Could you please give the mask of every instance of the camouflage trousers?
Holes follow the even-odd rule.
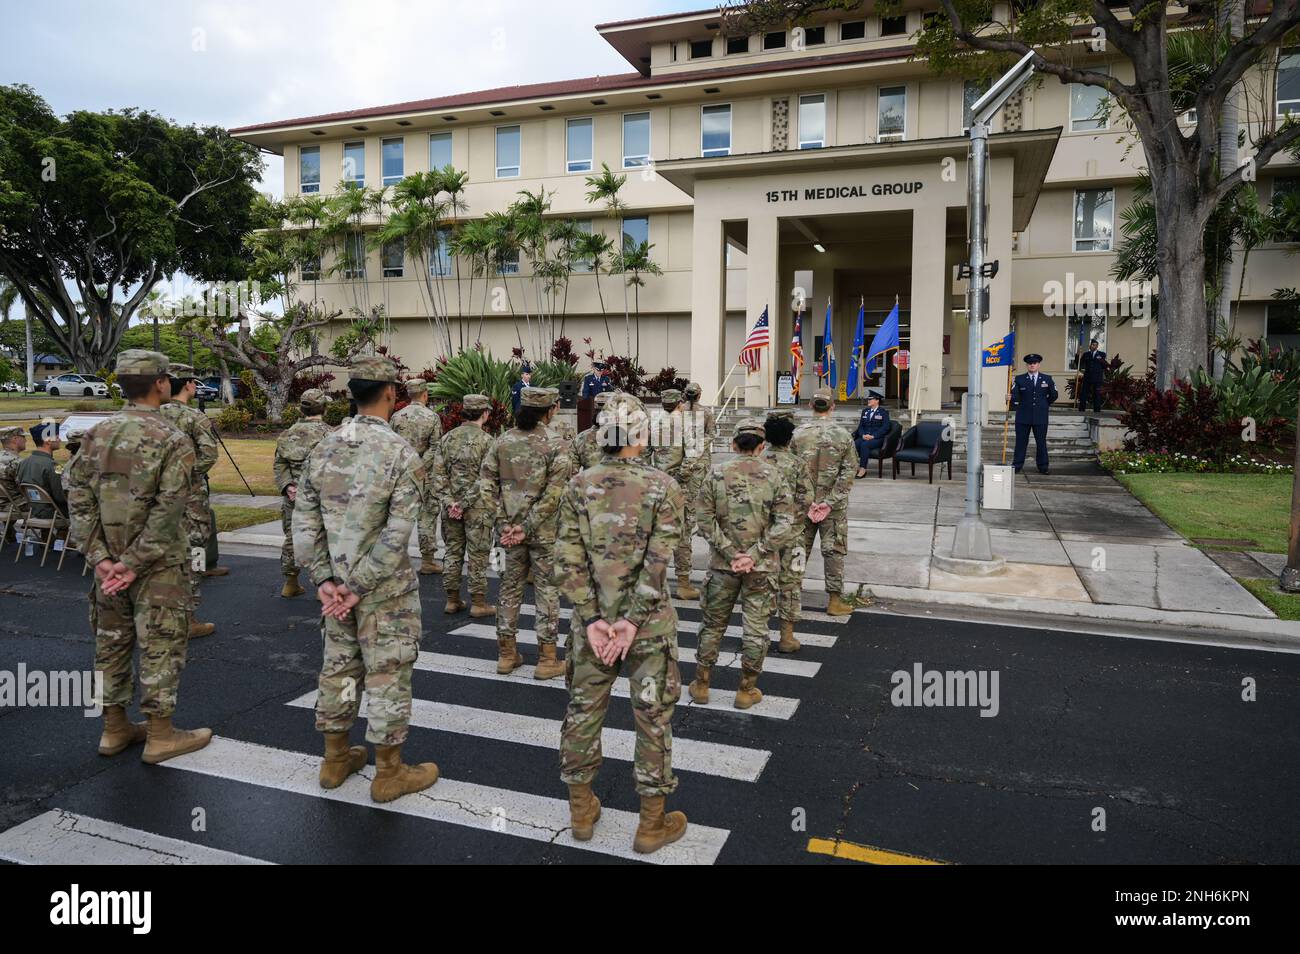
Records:
[[[378,603],[359,602],[345,622],[323,616],[323,662],[319,678],[315,725],[318,732],[348,732],[358,715],[363,687],[367,697],[367,741],[376,745],[400,745],[407,738],[411,709],[411,673],[417,656],[421,629],[421,612],[418,589]]]
[[[536,610],[535,620],[538,644],[554,644],[558,643],[559,593],[553,579],[553,561],[554,541],[525,543],[502,548],[504,557],[497,602],[497,638],[517,636],[518,618],[528,570],[533,569],[533,585]]]
[[[806,552],[801,541],[776,552],[780,567],[775,577],[776,597],[776,614],[782,622],[798,622],[801,612],[802,584],[806,562]]]
[[[847,551],[847,508],[833,510],[819,525],[805,519],[803,542],[806,557],[811,555],[814,540],[819,534],[824,566],[824,576],[827,595],[842,593],[844,584],[844,558]]]
[[[212,528],[212,517],[208,501],[207,481],[200,479],[192,484],[185,511],[185,524],[190,550],[187,561],[191,591],[191,609],[197,608],[201,600],[200,587],[203,571],[207,568],[209,537],[215,537]],[[202,556],[198,558],[198,551],[202,551]]]
[[[422,498],[417,527],[417,538],[422,559],[427,562],[435,560],[438,546],[438,530],[439,506],[436,498],[432,493],[426,492]]]
[[[696,512],[696,502],[703,484],[704,477],[708,470],[707,466],[697,465],[689,474],[682,486],[684,503],[682,530],[674,550],[674,568],[678,576],[688,575],[691,569],[692,551],[692,540],[697,531]]]
[[[626,659],[605,667],[586,640],[585,625],[575,614],[566,661],[566,682],[570,696],[561,732],[560,749],[561,779],[567,784],[593,783],[602,762],[601,733],[614,681],[624,670],[630,681],[630,696],[636,733],[633,773],[637,794],[644,796],[672,795],[679,783],[672,771],[672,717],[681,689],[674,613],[673,621],[658,625],[647,624],[632,643]]]
[[[155,568],[138,578],[127,590],[106,596],[96,582],[91,592],[89,618],[95,637],[95,669],[103,674],[105,705],[130,705],[133,699],[133,653],[138,646],[140,653],[138,673],[141,690],[140,711],[147,715],[166,717],[172,714],[176,706],[180,675],[185,665],[188,636],[190,589],[185,565]]]
[[[468,557],[468,592],[472,595],[487,594],[487,566],[492,543],[492,520],[487,514],[471,512],[462,519],[452,519],[444,509],[442,516],[442,527],[445,549],[443,581],[446,592],[459,594],[460,590],[463,565]]]
[[[720,643],[726,631],[735,605],[739,600],[742,616],[742,673],[760,674],[770,644],[769,619],[772,612],[774,591],[772,574],[758,571],[742,574],[720,569],[711,569],[700,604],[703,616],[698,639],[697,661],[698,665],[711,667],[717,662]]]
[[[292,518],[295,504],[289,501],[288,497],[282,497],[281,505],[282,527],[284,535],[280,558],[281,571],[284,576],[296,578],[299,574],[299,568],[296,563],[294,552],[292,532]]]

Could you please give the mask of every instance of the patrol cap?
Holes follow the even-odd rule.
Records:
[[[377,355],[354,358],[349,371],[349,380],[360,380],[390,383],[397,383],[399,379],[396,365],[391,359]]]
[[[317,412],[324,409],[327,402],[327,398],[323,390],[316,388],[312,388],[304,391],[301,395],[299,401],[300,407],[305,410],[311,412]]]
[[[696,382],[689,382],[683,391],[687,399],[692,400],[699,398],[702,393],[702,387]]]
[[[181,380],[193,379],[196,375],[195,369],[190,365],[178,362],[174,362],[169,364],[168,372],[171,377]]]
[[[674,388],[670,388],[662,391],[660,395],[663,405],[672,405],[679,404],[682,399],[682,392]]]
[[[829,388],[823,387],[815,391],[811,400],[813,407],[819,409],[827,409],[834,403],[834,392]]]
[[[552,393],[551,389],[536,387],[524,387],[521,392],[521,405],[540,408],[549,408],[555,401],[556,394]]]
[[[491,406],[491,402],[488,396],[478,393],[471,393],[464,396],[462,403],[463,408],[469,411],[481,413],[490,410]]]
[[[760,417],[752,417],[742,421],[736,426],[735,435],[750,434],[757,436],[765,440],[766,436],[765,419]]]
[[[0,441],[6,441],[23,434],[24,432],[22,428],[17,426],[0,427]]]
[[[768,419],[776,419],[795,420],[795,411],[791,408],[777,408],[769,411],[767,415]]]
[[[605,423],[609,426],[623,427],[632,433],[634,444],[649,440],[649,415],[642,401],[633,395],[625,392],[614,392],[605,407]]]
[[[554,400],[559,400],[559,391],[558,387],[545,387],[541,389],[551,395]]]
[[[1026,354],[1023,359],[1026,364],[1031,363],[1039,363],[1043,360],[1041,354]]]
[[[594,404],[597,409],[604,408],[610,399],[612,392],[604,391],[596,395],[594,399]]]
[[[116,365],[116,373],[120,375],[141,375],[145,376],[169,374],[171,365],[166,355],[158,352],[141,349],[128,349],[119,354]]]

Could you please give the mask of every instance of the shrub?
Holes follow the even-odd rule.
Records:
[[[1167,454],[1124,451],[1108,451],[1100,454],[1102,466],[1113,473],[1124,474],[1155,473],[1264,473],[1269,474],[1290,472],[1293,468],[1286,464],[1261,458],[1236,455],[1220,458],[1199,457],[1178,453]]]
[[[230,432],[241,432],[247,430],[251,425],[253,419],[250,413],[236,405],[230,405],[225,407],[216,415],[214,423],[219,431]]]
[[[509,407],[511,387],[518,378],[517,366],[494,358],[490,353],[477,349],[473,349],[458,354],[449,359],[439,361],[435,368],[436,373],[435,384],[430,396],[442,406],[460,402],[467,393],[483,393],[498,403]]]
[[[325,372],[302,372],[296,376],[290,386],[288,398],[289,404],[296,405],[299,401],[303,392],[312,388],[316,388],[328,393],[329,385],[333,382],[335,375]]]
[[[684,390],[689,383],[688,379],[677,375],[674,367],[666,367],[653,377],[646,380],[643,385],[646,393],[660,394],[665,390],[671,389]]]
[[[554,342],[550,351],[550,357],[552,361],[563,363],[573,367],[577,365],[579,359],[577,354],[573,350],[571,339],[560,335]]]
[[[574,366],[564,361],[549,360],[533,364],[532,385],[538,387],[559,387],[564,381],[581,381],[581,376]]]
[[[282,415],[281,426],[287,429],[302,418],[302,413],[300,407],[296,404],[290,404],[284,410]]]
[[[508,424],[511,416],[508,405],[500,402],[493,398],[491,402],[491,413],[484,427],[487,432],[496,435],[500,434]],[[462,423],[460,415],[463,407],[461,401],[454,401],[439,412],[444,434]]]
[[[337,427],[348,414],[350,407],[349,401],[336,399],[328,402],[322,416],[323,420],[329,425]]]

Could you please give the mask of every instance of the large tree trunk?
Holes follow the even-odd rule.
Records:
[[[272,378],[266,378],[259,375],[259,383],[267,395],[267,413],[268,421],[275,426],[281,424],[292,380],[292,375],[287,382],[280,377]]]
[[[1194,370],[1206,366],[1209,326],[1205,285],[1204,227],[1209,214],[1200,195],[1194,172],[1189,165],[1174,163],[1162,167],[1149,162],[1156,203],[1159,281],[1157,323],[1157,386],[1163,390],[1171,388],[1175,381],[1187,379]]]

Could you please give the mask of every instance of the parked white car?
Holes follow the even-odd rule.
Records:
[[[88,375],[69,373],[47,379],[47,393],[51,396],[70,395],[92,397],[109,397],[109,388],[104,379],[94,375]]]

